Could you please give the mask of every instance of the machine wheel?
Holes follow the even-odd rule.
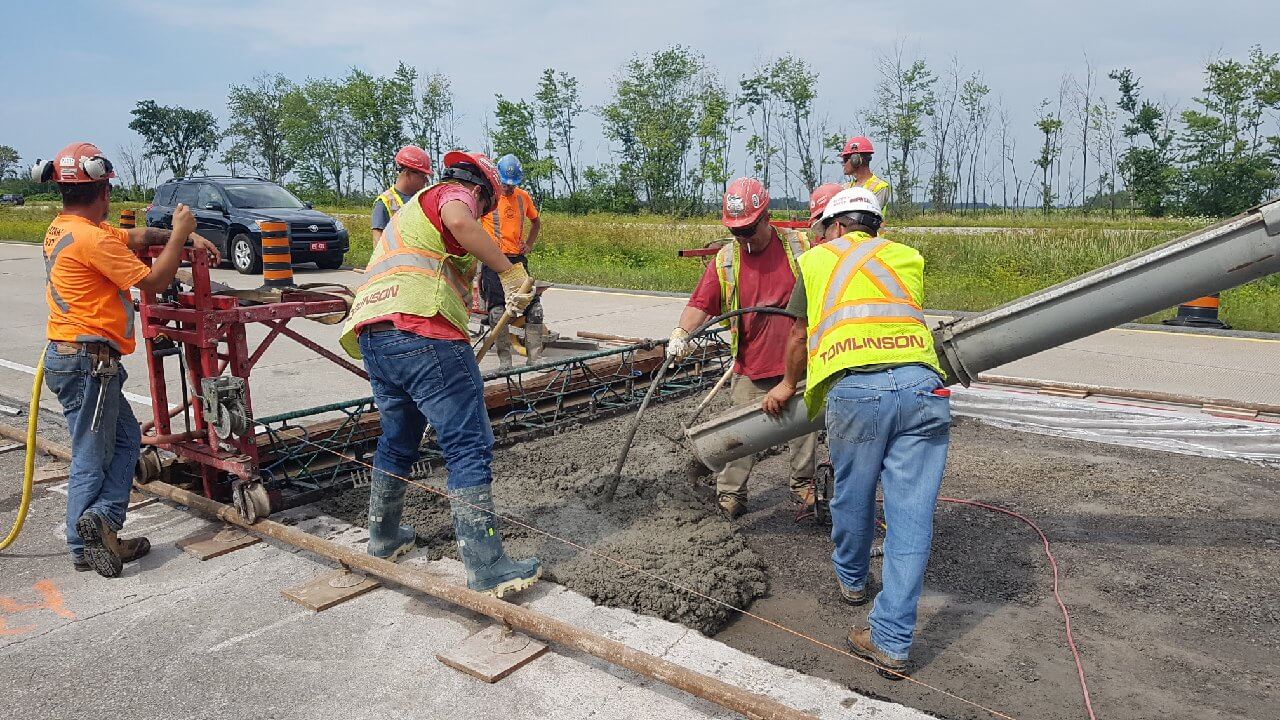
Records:
[[[141,485],[160,479],[163,471],[163,467],[158,451],[153,447],[145,449],[140,453],[135,470],[135,481]]]
[[[321,256],[315,261],[318,268],[324,270],[336,270],[341,268],[344,258],[344,254],[340,253],[335,253]]]
[[[261,253],[249,235],[242,233],[232,237],[230,244],[230,258],[233,265],[240,274],[248,275],[261,273],[262,269]]]
[[[832,523],[829,505],[834,493],[834,471],[832,466],[829,462],[819,463],[815,474],[816,496],[815,507],[815,519],[820,522],[828,524]]]
[[[233,481],[232,486],[232,495],[233,505],[240,516],[247,522],[251,524],[270,514],[270,500],[263,484],[259,481]]]

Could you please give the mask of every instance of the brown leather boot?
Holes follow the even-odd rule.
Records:
[[[872,662],[877,665],[877,672],[882,676],[891,680],[903,680],[907,665],[905,661],[896,660],[888,656],[876,646],[871,637],[870,627],[850,632],[847,638],[847,643],[851,651],[856,655]]]
[[[101,576],[109,578],[118,577],[123,569],[123,563],[118,552],[118,543],[116,534],[104,518],[95,512],[89,510],[84,512],[76,522],[76,529],[84,545],[83,559]]]
[[[145,537],[130,538],[132,539],[118,540],[118,551],[120,559],[124,563],[132,562],[148,554],[151,548],[149,540]]]
[[[718,498],[719,506],[722,512],[728,519],[732,520],[742,515],[746,512],[746,508],[745,503],[733,496],[729,495],[723,495]]]

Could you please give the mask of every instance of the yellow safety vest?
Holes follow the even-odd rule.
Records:
[[[721,314],[736,310],[740,307],[738,294],[739,276],[741,264],[741,251],[739,243],[735,241],[721,247],[716,256],[716,270],[720,286]],[[811,246],[799,232],[783,228],[777,231],[794,278],[801,276],[797,259]],[[725,321],[724,325],[730,329],[731,355],[737,357],[740,322],[740,316]]]
[[[864,182],[858,184],[857,180],[848,182],[845,187],[848,188],[862,187],[868,190],[874,194],[878,194],[882,190],[888,189],[890,187],[888,183],[874,174]],[[882,217],[887,213],[887,207],[881,207]]]
[[[816,418],[825,403],[826,395],[841,370],[871,365],[916,363],[929,366],[942,375],[922,308],[924,260],[914,248],[860,232],[854,232],[816,247],[799,258],[806,294],[808,319],[808,358],[805,399],[811,418]]]
[[[397,190],[393,185],[378,196],[375,202],[381,202],[388,211],[388,216],[394,215],[404,204]]]
[[[425,188],[393,216],[374,249],[365,271],[366,280],[355,293],[355,298],[340,340],[343,349],[354,358],[361,358],[355,330],[363,322],[394,313],[402,313],[425,317],[440,314],[463,333],[467,332],[468,312],[471,302],[471,282],[475,268],[474,257],[448,254],[442,236],[426,216],[417,197]]]

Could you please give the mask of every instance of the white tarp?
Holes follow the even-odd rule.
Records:
[[[953,385],[952,414],[973,418],[999,427],[1069,438],[1210,457],[1235,459],[1280,467],[1280,422],[1220,418],[1202,412],[1198,409],[1132,401],[1103,402],[1096,399],[1075,399],[1037,394],[1029,390],[1008,390],[989,385],[966,388]]]

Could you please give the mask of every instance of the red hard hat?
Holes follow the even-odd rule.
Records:
[[[855,153],[874,153],[874,149],[870,140],[864,136],[853,136],[847,141],[841,154],[843,158]]]
[[[760,181],[755,178],[744,177],[733,180],[728,186],[724,195],[722,206],[722,223],[729,228],[750,227],[767,211],[770,200],[768,192]]]
[[[59,151],[52,161],[51,176],[47,179],[60,184],[90,183],[116,177],[111,161],[103,156],[99,148],[91,143],[77,142],[69,145]]]
[[[810,215],[810,223],[816,222],[821,217],[822,213],[830,199],[840,192],[845,187],[836,183],[828,183],[817,186],[811,193],[809,201]]]
[[[443,161],[446,171],[445,177],[449,177],[446,170],[460,164],[470,164],[479,168],[490,187],[492,197],[495,203],[501,192],[501,184],[497,168],[493,161],[486,155],[482,153],[476,153],[454,150],[445,154]]]
[[[397,166],[418,171],[428,176],[432,174],[430,159],[427,153],[422,149],[414,145],[406,145],[399,150],[395,156],[394,161]]]

